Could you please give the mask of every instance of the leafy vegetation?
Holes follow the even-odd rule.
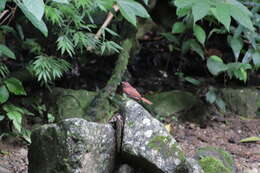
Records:
[[[147,0],[76,0],[72,1],[66,0],[0,0],[0,109],[0,122],[9,122],[14,133],[29,141],[29,131],[23,127],[22,117],[33,114],[20,105],[14,104],[12,98],[30,95],[23,86],[23,81],[13,74],[22,68],[28,70],[41,86],[49,86],[74,69],[74,61],[86,62],[89,54],[101,55],[113,55],[124,51],[121,45],[122,37],[121,33],[128,28],[120,28],[126,22],[138,28],[140,17],[144,19],[150,18],[152,13],[148,9],[151,2]],[[230,79],[234,78],[244,82],[248,81],[248,74],[258,70],[260,66],[260,39],[259,30],[260,26],[259,17],[260,8],[257,0],[252,1],[232,0],[219,1],[213,0],[168,0],[176,10],[177,19],[175,19],[170,32],[160,33],[171,42],[172,50],[180,53],[182,57],[191,52],[196,52],[205,63],[208,70],[214,77],[225,73]],[[234,54],[228,59],[217,54],[208,54],[208,46],[214,36],[222,36]],[[215,103],[225,110],[225,105],[222,100],[218,99],[218,94],[213,90],[209,90],[205,98],[211,103]],[[175,74],[182,80],[200,87],[201,82],[180,72]],[[18,64],[16,67],[11,64]]]

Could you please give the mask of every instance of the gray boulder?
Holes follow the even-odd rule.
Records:
[[[114,170],[115,152],[115,143],[114,130],[112,126],[108,124],[100,124],[89,122],[82,119],[75,118],[64,120],[57,124],[45,125],[36,130],[32,134],[32,143],[29,148],[29,173],[110,173]]]
[[[123,133],[122,148],[122,155],[124,159],[128,160],[128,162],[135,167],[142,168],[145,172],[162,173],[193,173],[197,171],[192,168],[199,167],[199,165],[193,166],[188,162],[176,141],[169,133],[165,128],[164,125],[150,115],[141,105],[134,101],[128,100],[123,108],[123,114],[125,121]],[[199,168],[198,173],[203,172]]]
[[[135,173],[134,169],[130,166],[126,164],[124,164],[120,165],[120,166],[116,172],[117,173]]]
[[[247,117],[254,117],[257,115],[259,115],[260,103],[260,94],[259,89],[255,88],[235,88],[237,89],[229,88],[223,88],[225,89],[220,89],[220,93],[225,103],[226,103],[228,112],[230,112],[237,115]]]

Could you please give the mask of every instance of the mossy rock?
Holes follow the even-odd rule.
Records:
[[[225,150],[208,146],[210,147],[205,147],[198,149],[198,150],[195,157],[196,157],[197,160],[199,160],[200,165],[204,171],[206,173],[233,173],[237,172],[234,170],[236,170],[234,161],[231,155],[227,152]]]
[[[225,167],[223,163],[219,160],[213,157],[205,157],[201,159],[200,158],[199,163],[205,173],[232,173],[232,171]]]
[[[163,92],[147,96],[147,98],[153,102],[154,109],[159,113],[164,114],[166,114],[166,116],[171,115],[175,113],[189,109],[194,106],[199,102],[201,102],[195,95],[189,92],[183,91],[169,91],[167,92]]]
[[[221,96],[224,101],[225,102],[227,107],[227,111],[240,116],[249,117],[253,117],[257,115],[259,111],[260,107],[260,93],[258,89],[254,88],[235,88],[237,89],[231,88],[223,88],[225,89],[220,89]]]
[[[85,113],[88,106],[96,95],[96,92],[89,91],[85,90],[77,90],[58,88],[54,88],[51,92],[49,98],[50,96],[51,103],[49,106],[51,111],[55,117],[56,121],[58,121],[69,118],[76,118],[74,117],[82,118]]]

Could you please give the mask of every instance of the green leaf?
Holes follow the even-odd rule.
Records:
[[[11,121],[12,119],[12,122],[16,130],[20,133],[22,128],[22,114],[18,112],[14,111],[10,112],[9,113],[8,111],[7,116]]]
[[[249,15],[244,12],[244,11],[237,7],[232,5],[230,5],[230,13],[233,18],[240,24],[252,31],[254,30],[254,28],[251,20]]]
[[[210,104],[211,102],[211,104],[215,102],[217,97],[215,92],[213,90],[209,90],[206,94],[206,99]]]
[[[197,40],[203,45],[204,45],[206,38],[206,34],[202,27],[196,24],[195,24],[193,28],[193,32]]]
[[[256,136],[252,137],[245,138],[239,141],[241,143],[251,142],[255,142],[260,141],[260,137]]]
[[[185,77],[184,80],[196,86],[198,86],[202,83],[200,81],[191,77]]]
[[[255,66],[260,67],[260,51],[255,51],[253,54],[253,62]]]
[[[48,34],[48,30],[46,25],[43,21],[38,19],[32,12],[30,12],[24,4],[17,0],[15,1],[18,6],[30,22],[39,30],[43,33],[46,38]]]
[[[190,13],[190,8],[178,8],[176,12],[177,15],[180,19],[180,17],[184,17],[184,16],[188,15],[189,11]]]
[[[208,13],[210,8],[210,4],[209,6],[208,1],[202,0],[198,1],[200,2],[195,3],[192,7],[192,12],[194,20],[194,24],[195,23],[199,20],[206,16]]]
[[[23,139],[24,139],[29,143],[31,143],[31,131],[24,128],[22,128],[21,131],[21,135]]]
[[[15,55],[9,48],[2,44],[0,44],[0,56],[3,55],[8,57],[12,59],[16,59]]]
[[[9,93],[7,89],[3,84],[0,88],[0,104],[1,104],[5,103],[8,99],[9,97]]]
[[[0,115],[0,121],[1,121],[6,117],[4,115]]]
[[[149,18],[150,17],[146,10],[145,9],[142,5],[132,0],[117,0],[117,3],[120,9],[120,11],[123,17],[135,26],[136,26],[136,16],[147,18]]]
[[[231,47],[233,51],[236,61],[238,61],[239,56],[241,51],[243,47],[243,41],[239,38],[241,37],[232,37],[232,39],[229,35],[228,40],[229,44]]]
[[[176,36],[171,33],[161,33],[161,35],[167,39],[169,41],[177,45],[181,44],[180,43],[180,42]]]
[[[175,22],[172,27],[172,33],[176,34],[183,33],[185,31],[186,27],[184,23],[182,22]]]
[[[243,13],[249,16],[252,16],[252,14],[246,6],[245,6],[241,3],[239,3],[243,1],[238,2],[240,1],[236,0],[226,0],[227,3],[231,4],[231,5],[236,7],[240,9]]]
[[[192,6],[195,1],[196,3],[196,0],[175,0],[174,5],[175,3],[175,7],[176,6],[179,8],[191,7]]]
[[[219,97],[216,99],[216,104],[222,111],[226,112],[226,105],[224,101]]]
[[[229,6],[227,4],[221,3],[217,3],[216,6],[216,8],[211,9],[212,13],[220,23],[222,23],[229,32],[229,29],[231,21]]]
[[[0,3],[0,12],[5,9],[6,1],[7,0],[1,0]]]
[[[40,22],[43,16],[44,12],[44,10],[45,6],[43,0],[23,0],[23,4],[31,14],[35,16]]]
[[[204,52],[201,46],[197,41],[193,40],[190,41],[190,46],[191,50],[193,50],[195,52],[199,55],[200,55],[203,60],[205,59],[204,54]]]
[[[220,57],[216,56],[212,56],[208,58],[207,61],[207,67],[211,74],[216,76],[217,75],[222,72],[226,71],[227,70],[227,66],[223,63],[223,61]]]
[[[51,0],[54,2],[66,4],[69,4],[69,1],[67,0]]]
[[[13,105],[14,104],[6,104],[3,106],[3,110],[6,112],[14,112],[12,111],[18,112],[22,114],[31,115],[31,116],[35,115],[27,110],[27,109]]]
[[[146,6],[147,5],[148,5],[149,0],[143,0]]]
[[[17,79],[12,77],[7,79],[4,82],[6,86],[10,92],[16,95],[26,95],[26,93],[22,85],[21,81],[20,81]]]
[[[254,51],[252,48],[249,48],[245,54],[242,60],[242,62],[243,64],[247,64],[252,60]]]

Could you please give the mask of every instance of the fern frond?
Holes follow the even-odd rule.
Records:
[[[81,49],[88,47],[92,47],[95,48],[99,43],[99,42],[96,38],[95,40],[94,34],[87,33],[87,34],[80,31],[81,32],[76,32],[73,37],[74,46],[77,47],[79,47]]]
[[[51,21],[52,24],[56,24],[61,25],[63,21],[62,17],[61,16],[61,12],[57,9],[50,6],[47,6],[46,4],[45,9],[45,16],[47,20]]]
[[[8,68],[4,63],[0,62],[0,73],[1,77],[4,77],[2,78],[6,77],[6,76],[9,72]]]
[[[111,53],[115,52],[119,53],[120,50],[122,50],[122,47],[116,43],[112,41],[106,41],[104,42],[103,42],[100,49],[101,49],[101,54],[105,54],[103,53],[106,52],[106,51]]]
[[[35,61],[30,65],[32,65],[32,69],[38,80],[46,84],[50,83],[51,82],[56,79],[61,78],[63,73],[68,71],[71,67],[71,64],[66,61],[65,60],[53,57],[41,56],[37,56]]]
[[[93,4],[93,0],[74,0],[74,5],[75,3],[76,8],[81,8],[86,9],[90,8]]]
[[[64,54],[66,51],[72,58],[72,56],[75,52],[74,50],[74,46],[71,40],[65,35],[64,36],[60,36],[57,41],[58,45],[58,50],[61,50],[61,54]]]
[[[37,40],[33,39],[26,39],[23,43],[23,48],[29,50],[30,53],[33,53],[39,55],[37,54],[42,54],[43,50],[40,44],[35,41]]]

